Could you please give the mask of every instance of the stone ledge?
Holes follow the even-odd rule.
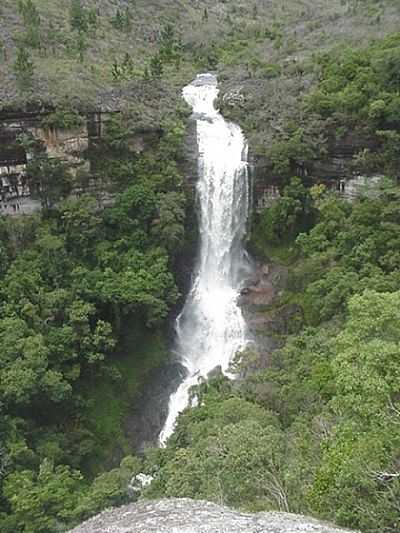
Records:
[[[144,501],[105,511],[74,529],[69,533],[344,533],[349,531],[334,526],[311,518],[286,513],[274,512],[251,514],[240,513],[210,502],[185,499],[171,499],[158,501]]]

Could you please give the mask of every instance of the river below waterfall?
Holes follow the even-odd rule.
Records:
[[[158,439],[163,445],[173,432],[177,417],[189,403],[189,390],[218,366],[227,375],[230,364],[236,353],[245,347],[247,336],[245,321],[237,301],[242,283],[248,269],[243,242],[247,224],[249,197],[247,154],[247,143],[239,126],[225,120],[214,105],[218,95],[218,86],[216,77],[210,74],[202,74],[183,90],[183,97],[192,108],[197,130],[197,139],[199,155],[197,192],[199,201],[200,246],[194,281],[176,325],[176,347],[179,359],[185,370],[186,375],[176,391],[170,396],[167,419]]]

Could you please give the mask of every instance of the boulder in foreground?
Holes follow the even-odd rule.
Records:
[[[186,499],[171,499],[158,501],[144,501],[105,511],[72,530],[72,533],[224,533],[344,533],[344,530],[317,520],[297,515],[275,512],[248,514],[241,513],[209,502]]]

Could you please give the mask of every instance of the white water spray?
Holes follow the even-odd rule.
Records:
[[[177,390],[170,398],[168,417],[159,438],[162,446],[173,432],[176,418],[188,404],[190,389],[219,365],[226,375],[234,355],[246,346],[246,326],[241,310],[236,303],[246,262],[242,242],[245,234],[249,203],[246,141],[239,126],[226,121],[214,106],[218,93],[217,78],[210,74],[202,74],[183,90],[183,96],[192,108],[197,126],[197,139],[199,151],[199,178],[197,189],[200,205],[200,251],[196,277],[182,312],[177,321],[177,346],[181,361],[187,372],[186,377]]]

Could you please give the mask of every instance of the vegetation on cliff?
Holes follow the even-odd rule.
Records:
[[[144,466],[156,477],[153,483],[145,492],[146,497],[179,496],[210,499],[247,510],[276,509],[314,515],[367,532],[396,532],[400,525],[399,417],[400,319],[400,213],[399,160],[396,148],[390,141],[398,135],[399,125],[396,118],[398,34],[361,49],[335,51],[315,58],[316,65],[322,66],[318,85],[303,101],[310,111],[309,120],[330,121],[330,131],[341,128],[357,128],[361,135],[380,136],[382,140],[370,158],[369,172],[386,173],[379,185],[367,186],[352,203],[319,184],[313,184],[309,176],[289,178],[293,161],[281,166],[281,197],[270,206],[255,214],[250,243],[253,253],[268,260],[285,260],[289,266],[289,280],[284,292],[269,307],[297,306],[296,325],[287,329],[296,332],[279,338],[281,348],[273,353],[263,370],[254,371],[259,355],[251,350],[242,354],[235,366],[242,377],[234,384],[222,377],[198,388],[198,406],[181,415],[175,433],[164,450],[149,454]],[[354,168],[360,168],[360,156],[354,158]],[[299,144],[296,154],[305,154]],[[293,146],[291,139],[281,147]],[[323,157],[317,150],[314,157]]]
[[[33,138],[21,136],[19,142],[30,149],[27,176],[33,193],[40,196],[44,212],[30,218],[0,219],[0,530],[6,532],[46,533],[61,531],[110,505],[119,505],[137,497],[130,480],[141,470],[155,476],[144,497],[183,496],[208,499],[249,510],[279,509],[312,514],[369,532],[397,532],[400,527],[399,343],[400,319],[399,117],[400,35],[382,36],[397,27],[400,11],[396,0],[305,0],[301,2],[221,1],[181,2],[175,1],[3,0],[0,9],[0,109],[44,111],[43,127],[61,129],[79,126],[89,111],[114,110],[102,136],[86,155],[99,185],[97,193],[70,198],[93,176],[47,155]],[[220,378],[198,387],[199,407],[185,411],[166,449],[150,449],[143,458],[135,458],[122,426],[127,412],[150,370],[167,357],[167,316],[178,301],[175,264],[189,237],[186,215],[192,209],[178,167],[182,147],[184,111],[176,105],[182,83],[200,69],[217,69],[223,82],[222,110],[245,127],[253,154],[267,161],[260,180],[276,179],[282,198],[254,216],[249,246],[258,257],[288,261],[290,274],[287,288],[273,306],[297,305],[295,334],[279,336],[280,346],[262,372],[252,371],[258,353],[246,353],[236,364],[242,377],[236,384]],[[357,147],[351,155],[352,171],[385,175],[380,187],[349,203],[317,184],[330,176],[318,174],[318,166],[349,138]],[[151,149],[138,154],[130,146],[134,133],[150,129],[156,134]],[[98,190],[107,200],[98,203]]]
[[[398,94],[400,62],[400,33],[394,33],[383,39],[377,40],[367,46],[360,48],[349,47],[322,52],[314,55],[313,70],[318,76],[318,84],[301,99],[299,106],[304,115],[300,122],[289,120],[284,124],[283,129],[275,138],[266,152],[269,159],[272,173],[276,176],[288,178],[295,171],[318,178],[315,162],[322,161],[340,149],[340,144],[351,138],[356,146],[350,171],[370,174],[377,173],[397,176],[399,172],[398,134],[400,115],[400,102]],[[348,149],[352,150],[351,141]]]
[[[237,365],[243,377],[235,384],[221,378],[198,388],[199,405],[182,415],[167,448],[148,458],[147,467],[156,478],[144,495],[152,497],[173,496],[209,499],[251,511],[276,509],[314,515],[369,532],[398,530],[400,517],[398,504],[400,496],[399,449],[400,278],[399,261],[400,238],[399,187],[388,183],[375,198],[365,196],[351,204],[322,189],[314,190],[312,229],[293,238],[292,232],[282,236],[291,242],[292,250],[289,285],[277,305],[295,302],[302,310],[303,320],[299,333],[285,337],[282,348],[274,353],[266,370],[253,371],[258,353],[244,353]],[[253,236],[276,252],[275,235],[271,240],[270,212],[264,212]],[[278,202],[282,227],[292,227],[292,213],[286,204],[293,193]],[[302,190],[296,198],[305,209],[311,199]]]
[[[85,196],[51,204],[46,201],[41,215],[17,219],[2,218],[1,223],[1,290],[0,332],[2,351],[0,363],[1,451],[0,460],[1,468],[0,527],[1,531],[54,531],[98,508],[99,490],[112,490],[101,476],[89,487],[89,481],[108,464],[113,464],[112,454],[122,457],[133,449],[123,433],[123,420],[148,371],[168,357],[166,342],[167,316],[179,297],[173,273],[176,259],[185,244],[186,195],[176,161],[179,157],[184,130],[177,114],[174,122],[166,121],[158,144],[151,153],[132,154],[118,134],[129,130],[122,118],[110,126],[102,147],[107,153],[105,172],[115,197],[109,207],[100,210],[94,197]],[[59,180],[69,172],[64,168],[62,173],[55,172]],[[46,176],[46,167],[37,169]]]

